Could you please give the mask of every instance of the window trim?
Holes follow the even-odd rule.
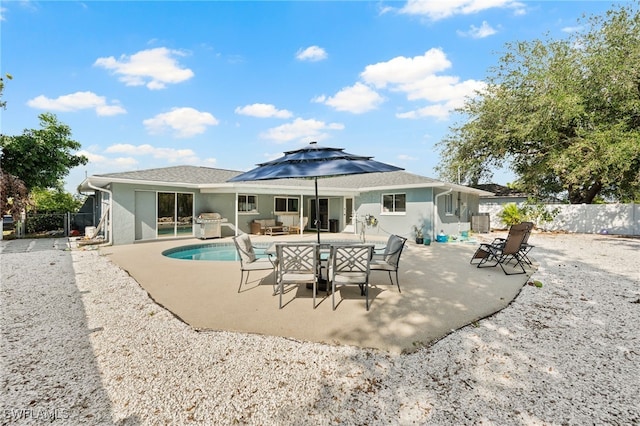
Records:
[[[380,214],[383,215],[387,215],[391,216],[394,215],[398,216],[402,216],[407,214],[407,201],[406,192],[399,192],[395,193],[381,193]],[[384,211],[384,196],[393,196],[393,211]],[[396,211],[396,196],[403,195],[404,197],[404,211]]]
[[[195,212],[195,192],[171,191],[163,191],[159,190],[155,191],[156,204],[155,214],[156,216],[156,239],[181,237],[194,236],[196,231],[194,218]],[[169,194],[173,195],[173,235],[165,235],[163,237],[160,233],[159,208],[160,198],[160,194]],[[191,214],[189,215],[191,218],[191,233],[186,233],[182,234],[178,232],[180,223],[178,214],[179,206],[178,199],[180,195],[189,195],[191,198]],[[150,192],[154,192],[154,191],[147,191]]]
[[[236,208],[238,215],[254,215],[259,214],[258,197],[257,195],[253,194],[239,194],[238,193],[236,202],[237,200]],[[243,197],[254,197],[255,199],[255,209],[249,210],[240,210],[240,198]],[[244,202],[248,205],[248,199]]]
[[[281,214],[300,213],[300,204],[301,202],[299,197],[276,196],[274,196],[274,197],[274,214]],[[282,211],[276,209],[277,204],[275,200],[282,199],[286,200],[285,204],[287,210]],[[289,200],[296,200],[298,203],[298,209],[296,210],[289,210]]]
[[[445,216],[454,216],[453,197],[453,193],[450,193],[445,195],[444,200],[444,212]]]

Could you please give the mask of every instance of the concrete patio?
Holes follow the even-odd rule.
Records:
[[[301,286],[286,293],[284,309],[278,309],[278,296],[273,296],[273,274],[268,271],[252,271],[248,284],[238,293],[241,263],[232,261],[193,261],[172,259],[161,255],[165,249],[191,244],[232,242],[230,237],[206,241],[195,239],[163,241],[100,248],[101,252],[127,272],[143,287],[156,302],[196,329],[221,330],[279,336],[300,340],[377,349],[394,353],[405,353],[438,340],[452,331],[503,309],[515,298],[534,270],[529,268],[526,275],[505,275],[500,267],[479,269],[468,262],[480,242],[452,243],[433,243],[429,246],[417,245],[409,239],[400,261],[400,293],[395,285],[391,285],[385,271],[371,274],[370,311],[366,311],[364,299],[356,288],[339,291],[335,298],[342,299],[334,312],[331,306],[331,297],[320,291],[316,310],[312,306],[312,291]],[[271,237],[252,236],[252,243],[284,241],[316,240],[315,234]],[[354,238],[351,234],[322,234],[322,240]],[[387,236],[367,236],[367,241],[383,245]]]

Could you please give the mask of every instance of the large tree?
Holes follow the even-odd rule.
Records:
[[[23,182],[17,177],[3,171],[2,162],[0,162],[0,214],[3,215],[6,213],[16,216],[28,205],[28,192]],[[2,99],[4,88],[5,78],[0,76],[0,99]],[[6,109],[6,101],[0,100],[0,109]],[[11,80],[12,76],[9,74],[5,74],[6,80]]]
[[[88,163],[86,156],[74,154],[82,147],[80,143],[71,139],[71,130],[68,126],[59,122],[54,114],[44,113],[39,116],[41,129],[25,129],[22,135],[14,136],[1,136],[0,145],[2,149],[2,166],[3,172],[11,174],[21,179],[29,190],[36,188],[56,188],[60,186],[60,182],[69,172],[71,168]]]
[[[442,154],[442,162],[438,169],[443,178],[456,179],[459,174],[470,185],[491,180],[493,169],[506,166],[517,176],[516,186],[539,197],[564,196],[570,203],[592,203],[596,197],[625,201],[640,197],[640,14],[632,4],[609,10],[605,16],[594,16],[586,19],[583,31],[561,40],[539,40],[509,43],[498,64],[490,69],[487,86],[459,110],[465,121],[451,128],[450,134],[438,144]]]

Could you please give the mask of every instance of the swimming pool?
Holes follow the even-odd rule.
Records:
[[[170,258],[182,260],[229,261],[240,261],[234,243],[204,243],[177,247],[163,251],[162,255]],[[254,243],[256,258],[263,258],[268,256],[264,251],[272,245],[272,243]],[[333,240],[325,242],[327,244],[339,242],[353,243],[353,240]],[[384,246],[384,244],[374,242],[376,251]],[[327,253],[323,253],[323,259],[327,257]]]
[[[234,243],[208,243],[177,247],[163,251],[162,255],[170,258],[184,260],[197,260],[220,261],[238,261],[239,259]],[[268,243],[258,244],[253,245],[259,249],[256,252],[256,257],[268,257],[262,252],[272,244]]]

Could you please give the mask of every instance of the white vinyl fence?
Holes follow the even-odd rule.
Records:
[[[549,212],[558,207],[559,211],[553,222],[537,224],[540,229],[552,231],[563,231],[575,233],[604,233],[620,235],[640,235],[640,204],[630,203],[632,204],[582,204],[578,205],[556,204],[550,204],[546,205]],[[479,213],[489,213],[491,229],[506,229],[506,225],[500,221],[498,214],[503,210],[503,205],[480,205]]]

